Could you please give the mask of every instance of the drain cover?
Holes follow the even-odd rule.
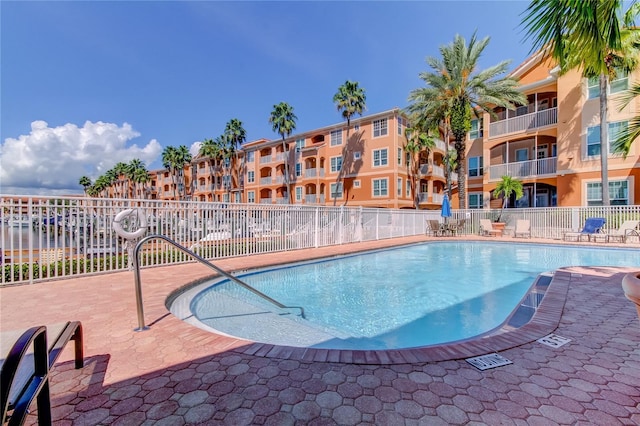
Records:
[[[567,343],[571,341],[571,339],[570,339],[553,334],[550,334],[546,336],[537,340],[537,342],[538,342],[551,347],[556,348],[560,347]]]
[[[472,365],[480,370],[485,370],[501,366],[511,364],[513,362],[495,353],[466,359],[466,361]]]

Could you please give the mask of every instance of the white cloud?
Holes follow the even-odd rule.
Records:
[[[112,123],[86,121],[82,127],[70,123],[56,127],[49,127],[45,121],[33,121],[31,125],[31,132],[27,135],[22,135],[17,138],[7,138],[0,146],[0,184],[2,193],[27,194],[43,194],[79,193],[83,191],[78,182],[79,178],[84,175],[88,176],[93,180],[121,161],[126,163],[137,157],[148,166],[162,153],[162,146],[154,138],[142,147],[128,142],[141,135],[125,122],[121,127]]]

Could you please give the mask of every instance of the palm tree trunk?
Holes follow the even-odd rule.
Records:
[[[288,150],[285,141],[284,134],[282,140],[283,153],[284,157],[285,175],[285,179],[287,190],[287,196],[289,200],[289,204],[293,204],[293,200],[291,192],[291,187],[289,167],[288,163],[289,161]]]
[[[600,95],[600,145],[601,167],[602,191],[602,202],[603,206],[610,206],[610,200],[608,180],[608,164],[609,144],[608,133],[607,110],[607,97],[608,75],[603,73],[601,74],[599,79]]]
[[[457,159],[458,185],[459,209],[466,209],[466,166],[465,168],[466,158],[465,149],[463,141],[459,140],[456,137],[455,143],[455,147],[457,154]]]

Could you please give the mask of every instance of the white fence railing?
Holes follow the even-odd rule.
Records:
[[[549,158],[493,165],[489,166],[490,180],[499,180],[503,176],[507,175],[508,176],[521,178],[545,175],[555,175],[557,170],[557,157],[549,157]]]
[[[557,107],[556,107],[532,113],[522,115],[491,123],[490,122],[489,134],[489,138],[494,138],[506,134],[520,132],[550,125],[557,123]]]
[[[147,217],[148,234],[162,234],[208,259],[241,256],[424,234],[427,219],[441,219],[439,210],[401,210],[278,204],[229,204],[191,201],[185,202],[149,200],[52,197],[1,196],[2,222],[0,229],[2,261],[2,276],[0,284],[21,283],[123,270],[128,268],[128,247],[113,231],[113,218],[125,208],[137,208]],[[520,218],[529,219],[533,237],[559,239],[566,232],[580,229],[587,217],[606,217],[608,229],[615,229],[626,219],[640,219],[640,206],[505,209],[500,216],[509,229]],[[143,266],[175,264],[192,261],[159,240],[145,245],[141,258]],[[478,234],[480,218],[497,218],[499,210],[471,210],[453,210],[453,220],[465,219],[464,233]]]

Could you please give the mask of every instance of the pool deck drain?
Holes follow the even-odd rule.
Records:
[[[513,363],[512,361],[498,354],[494,353],[465,359],[467,362],[482,371],[502,366],[508,365]]]
[[[537,340],[537,342],[548,346],[554,348],[558,348],[570,342],[570,339],[553,334],[550,334],[546,336]]]

